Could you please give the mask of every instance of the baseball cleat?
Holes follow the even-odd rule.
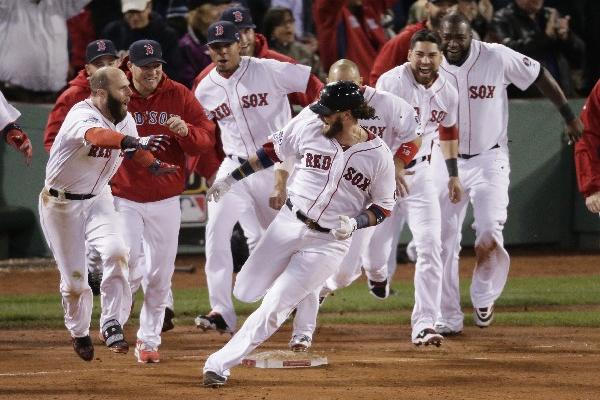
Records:
[[[160,358],[158,348],[150,345],[142,341],[138,340],[135,348],[134,353],[139,363],[160,363]]]
[[[306,352],[311,346],[312,340],[309,336],[301,334],[293,335],[289,343],[290,349],[294,352]]]
[[[490,326],[494,319],[494,304],[490,305],[492,306],[479,308],[474,308],[473,315],[474,322],[477,327],[484,328]]]
[[[377,299],[382,300],[389,296],[389,286],[387,278],[385,281],[379,282],[368,280],[368,285],[370,293]]]
[[[233,334],[233,330],[229,328],[222,316],[219,313],[212,312],[207,315],[200,315],[195,318],[195,323],[198,328],[205,332],[209,330],[215,330],[221,333],[228,333]]]
[[[106,322],[103,326],[101,332],[102,340],[110,350],[116,353],[125,354],[129,351],[129,345],[125,340],[123,331],[121,326],[117,320],[113,319]]]
[[[203,386],[217,388],[225,385],[227,378],[219,375],[216,373],[212,371],[206,371],[203,375]]]
[[[437,347],[441,346],[443,340],[443,336],[435,331],[434,329],[430,328],[426,328],[421,331],[412,341],[413,344],[417,346],[423,345],[427,346],[430,345],[434,345]]]
[[[436,323],[434,327],[435,331],[439,334],[445,337],[447,337],[459,335],[462,333],[462,330],[454,330],[442,323]]]
[[[165,313],[161,332],[166,332],[171,330],[174,329],[174,324],[173,319],[175,316],[174,312],[171,308],[167,307],[165,309]]]
[[[89,335],[85,336],[76,338],[71,338],[73,347],[75,351],[79,357],[86,361],[91,361],[94,356],[94,348],[91,339]]]

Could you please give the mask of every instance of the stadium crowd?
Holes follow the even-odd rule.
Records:
[[[170,78],[191,88],[195,77],[211,62],[206,44],[207,30],[210,24],[218,20],[223,10],[237,5],[250,9],[250,26],[243,29],[242,37],[248,43],[243,55],[262,57],[268,52],[276,51],[312,68],[312,72],[323,80],[331,64],[342,57],[356,62],[366,83],[375,84],[380,74],[406,61],[409,40],[413,33],[422,28],[437,29],[440,20],[449,10],[456,9],[466,15],[472,23],[474,38],[490,42],[498,42],[539,61],[549,70],[569,97],[587,96],[600,75],[600,61],[594,49],[598,48],[600,37],[600,3],[592,0],[577,1],[555,0],[201,0],[10,0],[1,3],[0,24],[0,53],[3,61],[0,65],[0,89],[8,100],[52,103],[86,64],[85,53],[87,44],[97,39],[107,39],[113,42],[121,58],[125,56],[130,45],[140,39],[156,40],[163,48],[166,73]],[[509,90],[510,96],[537,97],[541,94],[534,88],[525,92]]]

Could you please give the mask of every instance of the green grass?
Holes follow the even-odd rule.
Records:
[[[519,326],[565,326],[600,327],[600,314],[597,310],[586,312],[585,307],[600,305],[600,276],[562,276],[558,277],[529,278],[511,278],[497,304],[499,311],[496,316],[496,324]],[[328,323],[409,324],[414,295],[412,283],[396,282],[392,286],[396,294],[383,301],[376,300],[368,292],[364,281],[359,281],[329,297],[321,309],[320,322]],[[28,328],[61,327],[63,322],[59,292],[53,294],[0,296],[0,329],[9,328]],[[196,314],[209,311],[207,289],[175,290],[175,303],[178,325],[191,325]],[[466,312],[466,323],[470,324],[470,311],[469,282],[464,280],[461,284],[461,300]],[[241,317],[247,315],[257,307],[259,303],[247,304],[235,301],[236,310]],[[95,297],[93,323],[98,320],[99,299]],[[141,296],[138,296],[135,309],[137,314],[141,305]],[[133,318],[132,323],[138,322]]]

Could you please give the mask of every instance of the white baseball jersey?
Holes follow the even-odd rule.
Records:
[[[99,194],[106,186],[121,164],[123,155],[120,149],[110,149],[100,148],[86,141],[84,136],[86,131],[92,128],[107,128],[131,136],[138,137],[136,125],[132,117],[128,112],[125,119],[115,125],[110,121],[95,107],[89,98],[74,105],[68,113],[58,133],[51,149],[48,163],[46,169],[46,187],[74,194]]]
[[[417,138],[418,134],[417,129],[417,121],[415,111],[412,106],[402,99],[391,93],[383,90],[365,86],[364,97],[368,104],[375,109],[376,114],[373,119],[365,120],[359,120],[359,124],[367,130],[380,137],[388,146],[391,150],[394,155],[402,143],[410,142]]]
[[[429,88],[417,82],[411,69],[410,63],[407,62],[392,69],[381,75],[377,82],[377,88],[388,91],[407,101],[415,109],[419,123],[417,130],[423,141],[419,151],[415,157],[416,158],[431,154],[431,141],[438,137],[438,124],[449,128],[457,123],[458,107],[458,92],[447,80],[443,75],[439,75]]]
[[[19,111],[14,107],[8,103],[1,91],[0,92],[0,130],[3,130],[8,124],[17,120],[21,115]]]
[[[516,85],[519,89],[524,90],[532,84],[540,73],[540,63],[503,45],[481,42],[474,39],[471,44],[469,56],[462,66],[451,65],[444,59],[439,72],[445,74],[449,82],[459,91],[459,154],[479,154],[499,144],[502,148],[507,146],[508,102],[506,87],[511,83]]]
[[[287,97],[288,93],[302,92],[306,90],[310,74],[310,67],[269,59],[261,59],[250,57],[242,57],[240,67],[228,78],[221,76],[215,68],[201,81],[196,90],[195,95],[210,119],[217,119],[222,135],[223,149],[226,155],[240,157],[245,159],[267,142],[269,134],[282,128],[291,118],[291,108]]]
[[[344,150],[336,140],[326,138],[322,132],[323,122],[309,108],[305,108],[299,115],[294,118],[281,130],[272,135],[277,156],[282,160],[291,158],[296,160],[295,167],[288,189],[288,195],[294,205],[308,217],[315,220],[323,227],[331,229],[339,227],[339,215],[354,217],[371,203],[390,211],[395,205],[395,172],[392,154],[387,145],[377,135],[370,135],[369,140],[354,145]]]

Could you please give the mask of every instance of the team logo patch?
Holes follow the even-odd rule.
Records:
[[[523,62],[527,67],[531,66],[531,62],[529,58],[528,57],[524,57],[522,61],[523,61]]]
[[[98,52],[105,51],[106,49],[106,43],[103,41],[101,40],[97,42],[97,50]]]
[[[99,119],[93,116],[89,116],[84,122],[85,123],[90,123],[90,124],[94,123],[98,123],[100,122]]]
[[[215,28],[215,36],[222,36],[224,33],[224,29],[222,25],[217,25]]]
[[[272,134],[271,138],[273,142],[279,144],[277,145],[281,145],[283,141],[283,131],[278,131],[273,134]]]
[[[233,13],[234,21],[237,23],[239,23],[243,21],[243,14],[239,11],[234,11]]]
[[[145,44],[144,46],[146,53],[145,51],[145,55],[150,55],[154,54],[154,50],[152,45],[150,44]]]

